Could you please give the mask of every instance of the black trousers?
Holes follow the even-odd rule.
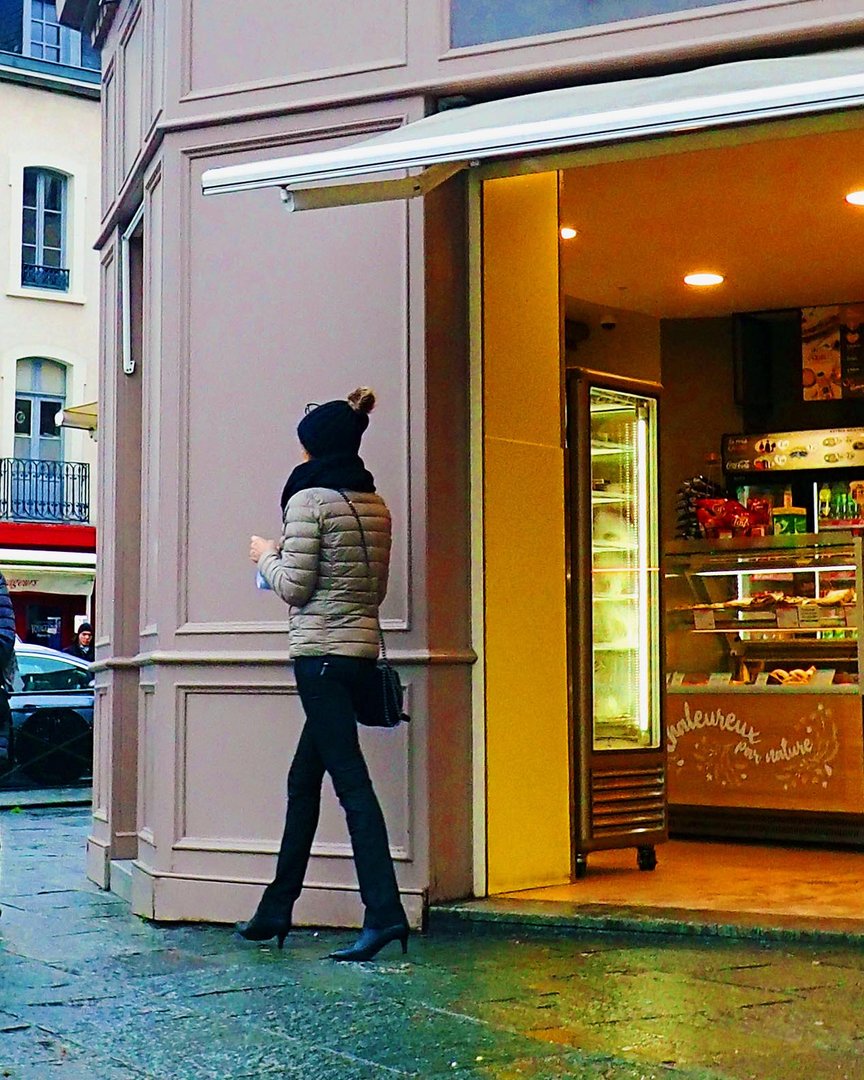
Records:
[[[383,928],[406,922],[399,895],[383,815],[359,744],[355,703],[362,696],[364,685],[373,675],[376,661],[337,655],[295,658],[294,665],[296,681],[306,720],[288,776],[286,820],[274,880],[265,890],[258,908],[262,914],[280,917],[289,912],[300,894],[318,822],[323,775],[327,771],[346,815],[362,899],[365,906],[364,927]]]

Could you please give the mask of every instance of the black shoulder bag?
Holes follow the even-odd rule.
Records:
[[[399,674],[388,660],[383,632],[376,614],[379,639],[379,656],[374,673],[374,678],[370,679],[368,691],[357,705],[357,721],[365,726],[392,728],[411,719],[403,710],[404,691]],[[348,505],[357,523],[366,562],[370,591],[377,609],[377,585],[373,573],[364,529],[358,511],[344,490],[336,489]]]

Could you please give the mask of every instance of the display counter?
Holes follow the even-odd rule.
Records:
[[[840,532],[831,534],[673,542],[666,549],[666,741],[670,822],[675,831],[692,834],[864,842],[864,745],[860,681],[862,539]]]

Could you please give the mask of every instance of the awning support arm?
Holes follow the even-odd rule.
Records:
[[[432,165],[418,175],[394,180],[376,181],[292,190],[286,187],[281,188],[282,199],[287,211],[297,211],[347,205],[357,205],[391,200],[408,199],[425,195],[468,165],[466,161]]]

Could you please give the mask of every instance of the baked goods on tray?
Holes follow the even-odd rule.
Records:
[[[817,598],[811,598],[777,592],[758,592],[749,596],[713,603],[691,605],[693,610],[718,610],[729,609],[754,611],[769,610],[782,606],[802,607],[812,605],[823,607],[835,607],[854,604],[856,600],[855,588],[832,589]]]

